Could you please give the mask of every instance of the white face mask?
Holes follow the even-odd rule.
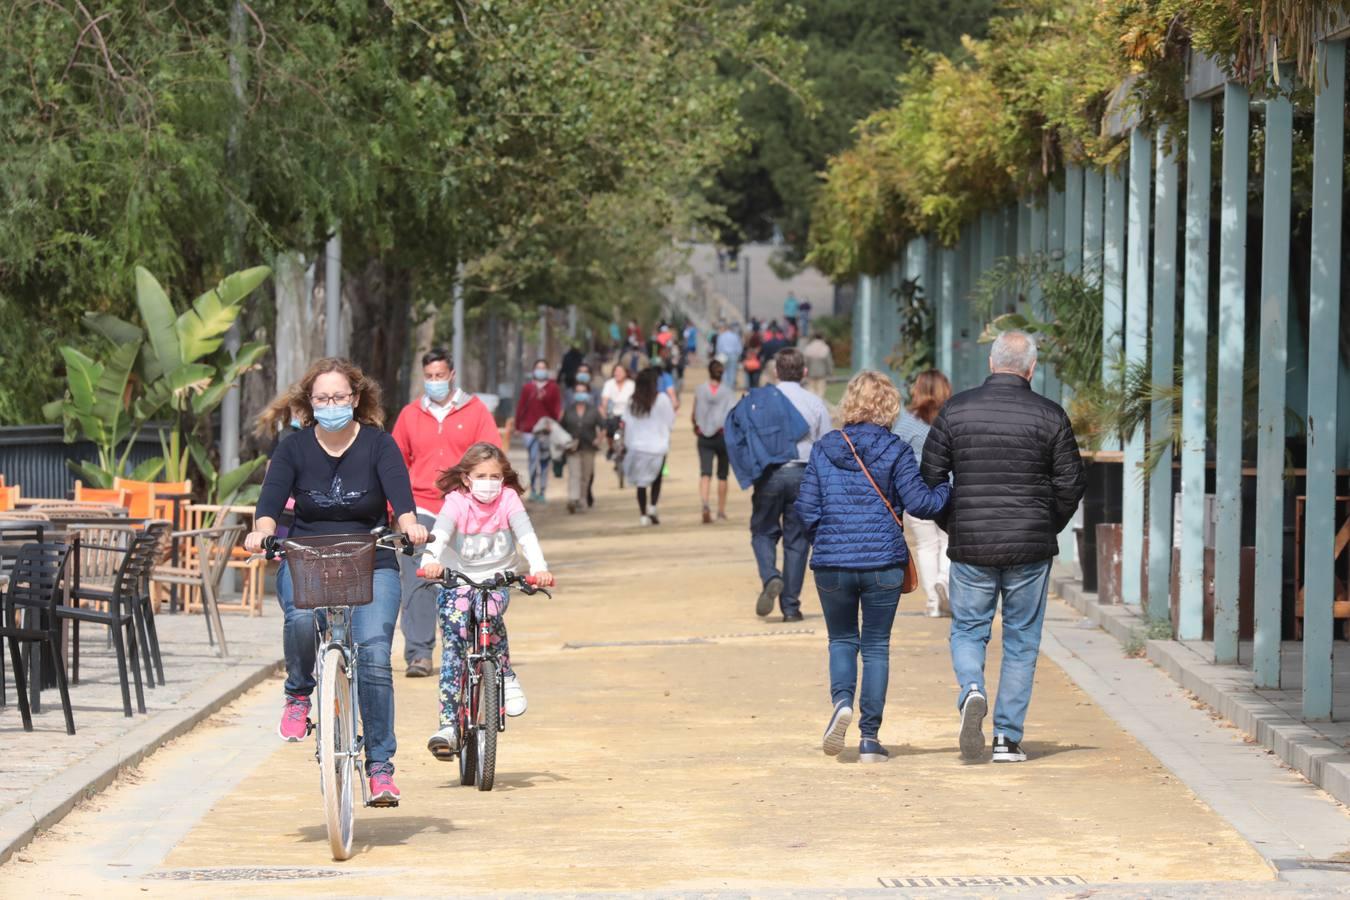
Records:
[[[471,494],[477,500],[484,503],[488,503],[494,500],[501,494],[503,482],[498,479],[486,478],[484,479],[471,479],[470,484]]]

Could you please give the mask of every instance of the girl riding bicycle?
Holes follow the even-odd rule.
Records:
[[[447,495],[432,529],[432,539],[422,559],[422,570],[428,579],[440,578],[447,566],[481,583],[499,573],[516,569],[518,554],[523,556],[537,585],[546,588],[554,583],[521,497],[525,490],[501,448],[482,442],[470,446],[457,465],[441,473],[436,486]],[[428,740],[428,749],[441,760],[459,749],[458,714],[465,697],[463,691],[465,646],[474,639],[468,628],[468,612],[474,595],[471,587],[443,588],[438,597],[443,650],[440,680],[440,729]],[[526,697],[512,668],[503,616],[509,602],[506,590],[493,591],[488,608],[494,642],[500,646],[500,657],[505,677],[505,708],[509,716],[521,716],[527,708]]]

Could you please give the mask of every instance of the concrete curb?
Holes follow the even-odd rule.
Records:
[[[1343,804],[1350,805],[1350,751],[1318,732],[1314,727],[1285,712],[1256,690],[1250,669],[1213,664],[1183,642],[1171,640],[1149,640],[1145,642],[1147,658],[1179,684],[1228,721],[1277,755],[1282,761]],[[1061,598],[1100,628],[1124,644],[1147,626],[1145,619],[1126,607],[1098,604],[1095,595],[1083,591],[1080,582],[1068,571],[1057,568],[1052,575],[1052,585]]]
[[[154,714],[110,745],[101,749],[36,789],[26,800],[0,816],[0,865],[42,832],[55,825],[79,803],[111,785],[124,770],[135,766],[167,742],[184,734],[229,703],[282,669],[285,660],[247,663],[216,674],[186,695],[175,707]]]

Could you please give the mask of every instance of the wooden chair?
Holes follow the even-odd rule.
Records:
[[[74,487],[74,502],[86,502],[106,504],[130,509],[131,496],[128,490],[116,488],[112,489],[89,488],[84,486],[81,481],[76,480]]]
[[[115,509],[105,504],[99,503],[90,503],[62,502],[60,503],[45,503],[29,507],[30,511],[44,514],[51,518],[76,518],[101,519],[113,518],[120,511],[120,507]]]
[[[242,547],[242,540],[232,548],[227,568],[240,573],[241,591],[237,602],[224,602],[217,596],[217,606],[223,612],[243,612],[254,617],[262,615],[262,601],[265,590],[266,561],[255,557]],[[254,507],[242,505],[225,506],[206,504],[193,504],[185,509],[189,529],[197,529],[223,525],[243,524],[245,534],[252,528]],[[187,588],[184,597],[184,609],[189,612],[202,611],[201,592],[193,588]]]
[[[220,583],[231,556],[231,549],[239,542],[244,530],[244,525],[232,525],[203,529],[197,529],[174,533],[173,538],[182,541],[191,541],[191,552],[181,555],[178,565],[162,564],[154,567],[150,576],[152,580],[163,584],[190,586],[200,588],[207,626],[209,642],[215,645],[219,656],[228,656],[228,649],[220,617],[217,597]]]
[[[10,574],[10,582],[3,598],[3,618],[0,622],[0,636],[7,640],[24,731],[33,731],[29,692],[30,686],[36,698],[38,684],[28,685],[20,643],[28,644],[39,653],[39,663],[50,662],[55,672],[68,734],[75,734],[73,715],[59,641],[60,624],[57,613],[60,594],[70,552],[69,545],[30,543],[23,546]],[[0,666],[0,699],[4,693],[3,666]]]

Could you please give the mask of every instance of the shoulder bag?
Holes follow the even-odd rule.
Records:
[[[877,484],[847,433],[841,428],[840,433],[849,447],[864,474],[873,488],[881,499],[894,520],[903,537],[903,523],[884,493]],[[912,551],[908,555],[908,559],[905,573],[901,588],[901,593],[906,594],[913,592],[918,586],[918,574]]]

